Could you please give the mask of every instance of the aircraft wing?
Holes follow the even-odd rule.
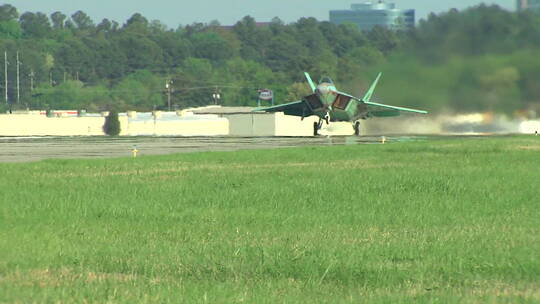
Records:
[[[267,112],[271,113],[278,112],[285,112],[283,114],[296,116],[307,117],[313,114],[313,113],[308,106],[306,102],[302,100],[303,101],[298,101],[279,105],[271,107],[263,108],[258,108],[252,111],[257,112]]]
[[[376,79],[365,94],[363,98],[359,98],[352,96],[348,94],[339,92],[339,94],[344,95],[351,98],[356,100],[365,106],[363,110],[367,117],[373,116],[376,117],[382,117],[399,116],[403,112],[423,114],[428,114],[428,112],[426,111],[408,108],[404,107],[400,107],[371,102],[371,99],[373,95],[377,85],[383,73],[379,73]]]
[[[365,100],[366,98],[361,99],[353,96],[349,94],[341,92],[337,92],[340,94],[352,98],[365,105],[367,109],[367,116],[382,117],[400,116],[402,112],[414,113],[421,114],[428,114],[428,112],[423,110],[419,110],[410,108],[394,106],[377,103]]]
[[[422,114],[428,114],[427,111],[408,108],[404,107],[400,107],[371,102],[363,102],[367,107],[368,111],[368,115],[371,115],[376,117],[393,116],[399,116],[403,112]]]

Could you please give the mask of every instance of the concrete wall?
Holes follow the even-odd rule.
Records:
[[[185,120],[180,119],[176,120],[166,120],[152,119],[140,121],[129,121],[126,126],[124,135],[135,136],[224,136],[229,134],[229,121],[226,119],[217,117],[213,119]]]
[[[303,121],[298,117],[285,115],[282,113],[258,113],[256,114],[248,113],[242,114],[228,114],[222,115],[228,119],[230,124],[229,135],[234,136],[290,136],[309,136],[313,135],[313,123],[317,119],[311,118],[307,118]]]
[[[183,113],[165,112],[155,116],[151,113],[130,113],[131,118],[124,114],[119,117],[121,124],[121,135],[126,136],[270,136],[313,136],[313,123],[319,120],[315,117],[309,117],[302,120],[298,117],[275,113],[210,114],[194,115],[188,112]],[[540,121],[536,120],[526,121],[496,117],[484,114],[470,114],[454,116],[413,115],[391,118],[372,119],[361,121],[361,135],[406,134],[445,134],[490,133],[517,133],[532,134],[536,131],[540,132]],[[102,128],[106,119],[98,114],[90,114],[81,118],[74,115],[64,115],[49,118],[39,112],[16,114],[0,114],[0,136],[97,136],[104,135]],[[347,122],[335,123],[328,125],[324,124],[320,135],[353,135],[352,124]]]
[[[246,113],[244,114],[225,114],[222,116],[229,120],[229,135],[234,136],[275,136],[275,114],[260,114]]]
[[[319,132],[321,135],[336,136],[345,136],[354,135],[354,129],[352,123],[348,122],[333,122],[329,125],[324,124],[322,128]]]
[[[57,117],[49,118],[43,115],[21,114],[15,115],[0,115],[0,136],[89,136],[104,135],[103,128],[105,117]],[[127,118],[124,118],[124,124],[127,123]]]
[[[299,117],[295,116],[284,115],[284,113],[275,113],[275,123],[276,125],[275,136],[313,136],[313,127],[314,123],[319,121],[319,118],[314,116],[308,117],[303,120]],[[318,133],[322,135],[328,135],[341,136],[354,134],[354,130],[351,123],[347,122],[333,122],[329,125],[323,124],[322,128]]]
[[[269,113],[259,114],[246,113],[242,114],[226,114],[222,116],[228,119],[230,124],[229,135],[234,136],[313,136],[313,124],[320,120],[316,117],[308,117],[303,120],[299,117],[286,115],[283,113]],[[352,123],[332,123],[328,126],[324,125],[320,132],[321,135],[350,135],[354,134]]]
[[[521,123],[519,127],[520,133],[527,134],[533,134],[536,132],[540,133],[540,120],[536,120],[538,121],[526,121]]]
[[[405,115],[400,117],[378,118],[374,118],[361,121],[361,135],[403,134],[439,134],[443,133],[443,124],[432,116],[416,115]]]
[[[0,136],[104,136],[103,127],[106,118],[99,115],[91,115],[83,117],[70,116],[60,117],[48,117],[39,114],[24,114],[0,115]],[[189,117],[181,117],[171,114],[167,117],[154,119],[152,115],[148,113],[141,118],[129,118],[125,115],[120,115],[121,131],[121,136],[142,136],[146,135],[155,136],[220,136],[229,134],[229,123],[227,119],[219,117],[215,115],[205,115]]]
[[[295,116],[284,115],[284,113],[275,113],[275,124],[276,126],[274,135],[279,136],[313,136],[313,126],[314,122],[318,122],[318,118],[312,117],[308,117],[303,120],[299,117]]]

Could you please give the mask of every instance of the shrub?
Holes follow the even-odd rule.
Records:
[[[106,118],[105,123],[103,127],[104,132],[108,135],[111,136],[115,136],[119,135],[121,130],[120,125],[120,123],[117,111],[113,110],[109,114]]]

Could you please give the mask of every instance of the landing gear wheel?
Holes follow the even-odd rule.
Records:
[[[315,122],[314,123],[313,128],[313,132],[314,136],[318,136],[319,135],[318,130],[319,132],[319,123]]]
[[[354,124],[354,130],[355,136],[360,136],[360,122],[358,121],[357,120]]]
[[[330,122],[330,117],[328,114],[325,118],[325,121],[328,126]]]

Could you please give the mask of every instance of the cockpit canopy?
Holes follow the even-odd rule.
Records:
[[[324,76],[320,79],[319,84],[324,84],[322,83],[328,84],[334,85],[332,84],[334,84],[333,80],[329,77],[328,76]]]

